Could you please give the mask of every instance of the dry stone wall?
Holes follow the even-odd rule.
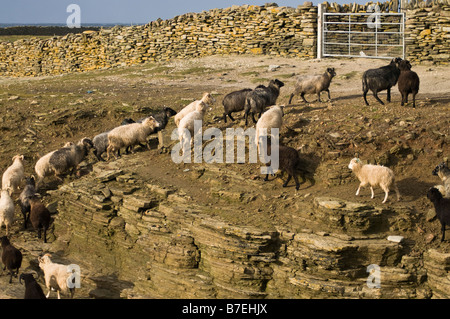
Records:
[[[268,4],[264,6],[253,6],[247,5],[186,14],[167,20],[157,20],[141,26],[119,27],[97,31],[87,31],[77,34],[69,34],[44,40],[36,39],[19,40],[12,43],[0,42],[0,76],[25,76],[50,75],[138,64],[147,62],[219,54],[263,54],[311,59],[316,57],[318,8],[307,2],[297,8],[287,7],[279,7],[275,4]],[[450,6],[447,0],[439,0],[439,4],[433,2],[411,6],[406,13],[407,58],[415,62],[428,61],[447,64],[449,55]],[[368,6],[355,5],[324,4],[327,12],[364,12]],[[390,2],[380,5],[383,11],[394,9],[394,5]]]

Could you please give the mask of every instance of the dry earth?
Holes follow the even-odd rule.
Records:
[[[419,216],[418,228],[405,230],[410,241],[412,253],[420,254],[428,248],[435,247],[448,252],[450,248],[449,242],[439,243],[439,221],[430,217],[431,204],[426,197],[426,190],[441,181],[430,173],[434,167],[450,154],[450,85],[450,66],[421,65],[413,66],[422,81],[416,109],[410,104],[402,107],[397,87],[393,88],[393,101],[382,106],[369,96],[370,106],[365,106],[361,92],[361,76],[364,70],[387,64],[386,60],[354,59],[330,59],[303,61],[295,59],[264,56],[213,56],[198,59],[182,60],[51,77],[25,78],[0,78],[1,138],[0,168],[2,172],[11,164],[11,158],[16,154],[25,154],[25,170],[27,175],[34,173],[34,165],[39,157],[71,141],[93,136],[119,125],[124,117],[140,118],[159,109],[164,105],[178,110],[208,91],[215,95],[217,102],[206,115],[206,127],[226,128],[244,126],[243,114],[237,115],[236,123],[223,123],[221,101],[224,95],[234,90],[246,87],[252,88],[276,78],[286,83],[277,102],[286,105],[284,123],[281,133],[281,143],[300,149],[301,155],[315,175],[315,185],[305,182],[297,193],[292,181],[288,188],[282,188],[280,176],[264,183],[258,164],[212,164],[205,167],[218,178],[216,183],[231,190],[237,187],[245,193],[244,186],[235,184],[236,180],[219,172],[223,169],[247,179],[259,180],[263,185],[261,196],[241,205],[242,212],[216,212],[232,222],[267,228],[289,224],[293,217],[287,206],[311,200],[318,196],[334,196],[342,199],[382,205],[383,194],[379,188],[375,190],[376,197],[371,201],[369,189],[363,189],[360,198],[354,196],[359,183],[347,168],[349,161],[357,152],[363,160],[387,165],[394,170],[403,199],[399,204],[392,193],[385,207],[397,205],[412,207]],[[200,204],[214,207],[220,203],[211,193],[211,184],[191,177],[199,171],[200,164],[174,164],[168,152],[161,154],[155,149],[128,156],[142,156],[145,162],[132,168],[140,176],[155,183],[180,188]],[[287,105],[297,75],[323,73],[327,67],[335,67],[337,74],[330,87],[332,100],[328,102],[325,93],[320,104],[315,96],[305,96],[310,103],[306,104],[297,96],[292,105]],[[47,245],[37,243],[31,228],[24,232],[20,228],[20,210],[17,204],[15,213],[18,220],[13,227],[13,239],[20,246],[30,246],[33,242],[41,246],[36,251],[51,250],[52,237]],[[4,294],[0,288],[0,297],[20,297],[24,289],[15,281],[12,287],[7,284],[7,275],[0,276],[0,285],[9,287]],[[29,250],[23,269],[36,267],[35,255]],[[176,125],[170,121],[165,134],[166,144],[170,144],[170,134]],[[46,201],[46,191],[58,186],[53,180],[40,191]],[[268,71],[271,64],[280,66],[274,71]],[[88,163],[95,163],[94,155],[89,156]],[[66,182],[79,177],[67,177]],[[379,95],[385,101],[385,92]]]

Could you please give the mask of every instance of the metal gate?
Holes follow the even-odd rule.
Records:
[[[405,18],[404,13],[383,13],[379,12],[369,13],[319,13],[319,25],[318,58],[325,57],[362,57],[391,59],[395,57],[400,57],[405,58],[405,38],[404,34],[405,26]]]

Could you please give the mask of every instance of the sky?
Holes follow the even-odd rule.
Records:
[[[158,18],[167,19],[186,13],[193,12],[198,12],[215,8],[225,8],[235,5],[263,5],[269,2],[274,2],[281,6],[297,7],[302,4],[306,0],[280,0],[276,1],[260,0],[162,0],[156,1],[152,0],[1,0],[0,11],[0,24],[58,24],[65,23],[69,17],[74,11],[66,12],[70,4],[75,4],[79,6],[80,10],[80,20],[81,24],[90,24],[94,23],[109,24],[145,24]],[[353,3],[355,0],[330,0],[339,4],[348,3]],[[313,0],[314,6],[325,1]],[[368,2],[368,0],[357,0],[355,1],[362,4]]]

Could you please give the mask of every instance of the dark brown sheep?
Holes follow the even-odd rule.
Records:
[[[402,96],[402,100],[401,104],[402,106],[406,103],[408,103],[408,96],[411,92],[413,99],[413,108],[415,108],[415,98],[419,90],[420,80],[416,72],[411,71],[411,66],[410,62],[406,60],[402,60],[399,64],[400,74],[398,80],[398,89]]]
[[[34,197],[29,200],[30,206],[30,211],[29,218],[33,227],[37,232],[38,238],[41,239],[41,231],[43,228],[44,234],[44,241],[46,244],[47,240],[46,236],[48,228],[49,228],[51,219],[49,210],[45,206],[37,197]]]
[[[13,276],[17,277],[20,268],[22,263],[22,253],[16,248],[11,244],[6,235],[0,238],[2,250],[2,262],[4,266],[3,270],[8,269],[10,273],[10,278],[9,283],[12,283],[12,278]]]

